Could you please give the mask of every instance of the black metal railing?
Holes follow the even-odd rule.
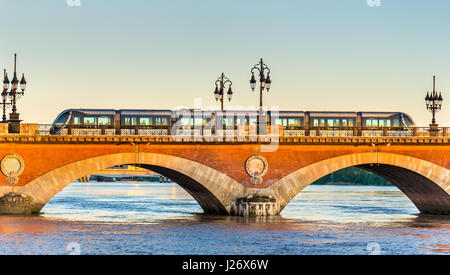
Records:
[[[240,126],[224,127],[220,129],[215,127],[207,128],[200,126],[182,126],[175,130],[165,125],[155,126],[117,125],[98,125],[58,126],[43,124],[38,124],[36,132],[37,135],[57,135],[80,136],[161,136],[184,137],[194,136],[213,137],[221,136],[228,137],[248,137],[257,136],[257,126]],[[376,128],[358,127],[273,127],[269,126],[263,130],[259,136],[300,137],[450,137],[450,128],[446,127],[441,127],[434,129],[427,127],[409,127],[407,128],[395,127]]]

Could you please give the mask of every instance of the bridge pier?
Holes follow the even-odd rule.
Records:
[[[239,197],[234,200],[231,205],[230,211],[230,215],[235,216],[263,216],[278,215],[280,212],[280,206],[276,199],[272,195],[268,195],[264,194],[255,193],[245,196]]]
[[[32,204],[33,198],[24,194],[20,193],[13,192],[9,192],[0,197],[0,214],[23,215],[31,215],[33,211],[33,206]]]

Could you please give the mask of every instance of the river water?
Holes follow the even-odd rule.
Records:
[[[30,217],[0,216],[0,254],[213,254],[450,254],[450,216],[418,216],[418,210],[397,188],[388,186],[310,186],[301,192],[283,211],[280,216],[253,218],[213,216],[201,214],[202,210],[193,198],[174,183],[141,183],[118,182],[114,183],[73,183],[53,198],[44,208],[41,215]]]

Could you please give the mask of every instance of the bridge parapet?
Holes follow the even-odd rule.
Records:
[[[0,135],[7,135],[8,133],[8,124],[6,123],[0,123]]]
[[[180,140],[192,136],[197,137],[201,136],[207,138],[247,138],[254,139],[257,135],[256,126],[236,126],[229,129],[209,129],[200,127],[184,128],[176,133],[166,126],[165,128],[154,126],[135,126],[123,125],[115,126],[94,126],[73,126],[60,128],[57,135],[65,135],[86,136],[90,135],[115,136],[171,136],[179,138]],[[358,137],[356,136],[368,137],[450,137],[449,127],[420,127],[398,128],[342,127],[306,127],[302,126],[294,127],[286,127],[281,126],[275,127],[268,126],[263,128],[260,132],[267,133],[267,136],[294,137]],[[40,124],[38,128],[38,135],[51,135],[52,125],[44,124]]]
[[[0,123],[0,135],[2,136],[6,135],[13,136],[23,135],[30,136],[35,136],[39,135],[39,124],[29,123],[21,123],[20,126],[20,132],[19,134],[13,133],[8,133],[9,124],[7,123]]]
[[[346,145],[350,144],[354,145],[363,144],[376,145],[399,144],[450,144],[450,137],[315,137],[285,136],[281,137],[259,136],[253,139],[247,138],[240,140],[236,139],[219,141],[205,139],[201,136],[194,136],[186,137],[182,140],[178,140],[172,136],[105,136],[101,135],[93,136],[57,135],[15,135],[0,135],[0,143],[7,143],[11,142],[24,143],[46,143],[53,144],[57,143],[72,144],[118,144],[116,145],[127,144],[131,145],[138,144],[269,144],[274,141],[280,144],[341,144]]]

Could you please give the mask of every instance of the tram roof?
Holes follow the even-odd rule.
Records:
[[[71,109],[67,111],[82,113],[86,115],[113,115],[115,114],[115,110],[113,109]]]
[[[147,115],[154,116],[169,116],[173,113],[172,112],[171,110],[130,110],[126,109],[128,110],[119,110],[120,114],[123,115],[134,115],[143,116]]]

